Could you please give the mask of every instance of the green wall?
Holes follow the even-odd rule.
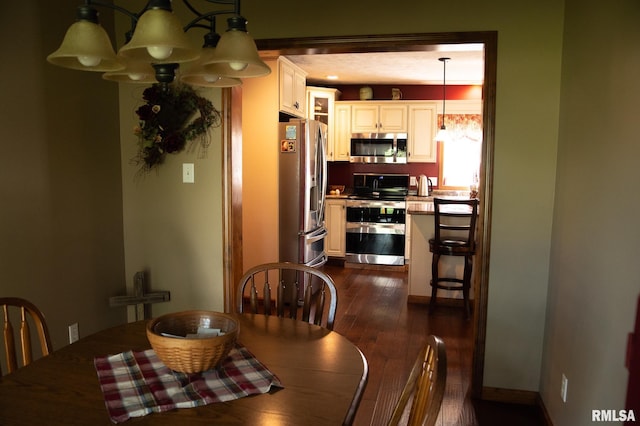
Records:
[[[633,330],[636,303],[640,292],[637,263],[640,228],[637,224],[640,199],[636,194],[640,175],[637,160],[640,156],[637,120],[640,60],[640,26],[640,3],[632,0],[606,2],[569,0],[567,4],[564,39],[558,161],[544,357],[540,388],[543,400],[556,426],[591,424],[592,409],[623,410],[628,377],[625,365],[627,335]],[[560,395],[562,373],[568,378],[567,402],[563,404]]]
[[[0,72],[0,151],[0,291],[1,295],[27,298],[39,306],[46,316],[55,349],[68,344],[68,325],[78,322],[81,337],[126,320],[126,309],[108,307],[108,297],[125,293],[122,223],[122,201],[117,86],[106,84],[98,74],[67,70],[50,65],[45,60],[47,55],[57,49],[67,28],[75,19],[76,0],[46,1],[4,2],[0,6],[0,40],[8,59]],[[108,13],[103,16],[106,25],[113,25]]]

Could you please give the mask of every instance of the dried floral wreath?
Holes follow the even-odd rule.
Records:
[[[138,136],[138,152],[132,161],[141,167],[139,173],[147,173],[156,168],[163,162],[167,153],[179,153],[191,142],[188,148],[192,149],[194,140],[198,139],[199,150],[201,155],[205,155],[210,142],[208,131],[211,126],[218,127],[221,123],[221,116],[210,101],[198,95],[190,86],[183,84],[177,84],[165,85],[155,84],[143,91],[143,99],[145,103],[136,110],[139,120],[139,125],[134,130],[134,134]],[[189,123],[189,121],[196,113],[200,114]]]

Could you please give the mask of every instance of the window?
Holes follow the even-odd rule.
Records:
[[[461,189],[468,190],[471,184],[477,185],[478,181],[483,139],[482,130],[482,115],[473,113],[446,114],[446,125],[450,138],[447,143],[439,142],[439,169],[438,186],[442,189]],[[439,114],[438,123],[442,122],[442,116]]]

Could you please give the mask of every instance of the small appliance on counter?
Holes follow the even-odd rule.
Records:
[[[430,196],[433,190],[433,186],[432,182],[428,177],[424,175],[420,175],[418,178],[417,192],[417,196],[426,197]]]

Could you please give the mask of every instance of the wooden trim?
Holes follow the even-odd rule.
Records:
[[[542,411],[542,417],[544,417],[544,424],[548,426],[553,426],[553,422],[551,420],[551,416],[550,416],[546,406],[539,393],[538,394],[538,398],[536,399],[536,403],[540,409],[541,413]]]
[[[488,387],[483,387],[481,397],[482,400],[504,403],[508,403],[537,406],[540,410],[544,418],[545,426],[553,426],[553,424],[542,399],[539,393],[540,392]]]
[[[479,208],[478,241],[476,256],[477,269],[474,296],[474,336],[475,336],[471,387],[472,395],[476,396],[480,394],[483,386],[485,355],[488,297],[492,212],[493,174],[494,163],[496,94],[497,78],[497,48],[498,36],[497,32],[486,33],[485,45],[485,65],[483,91],[483,136],[482,159],[480,169],[479,196],[480,202]]]
[[[483,43],[485,51],[485,64],[483,90],[483,148],[479,182],[480,214],[478,229],[477,267],[476,295],[474,302],[474,349],[471,385],[472,395],[477,397],[482,394],[485,355],[491,227],[493,178],[493,158],[495,131],[497,52],[498,33],[494,31],[474,32],[428,33],[418,34],[370,35],[256,40],[256,44],[263,58],[275,58],[280,55],[294,54],[347,53],[387,51],[423,51],[431,49],[434,44]],[[241,223],[233,225],[233,239],[229,262],[233,259],[241,263],[242,232]],[[232,175],[231,190],[234,195],[239,190],[241,203],[241,186],[242,178],[241,173]],[[241,128],[234,125],[233,148],[239,150],[241,160]],[[227,291],[225,299],[235,299]],[[233,287],[230,282],[225,282],[227,290]],[[233,264],[234,271],[238,270],[238,265]],[[234,305],[225,300],[226,306]],[[241,222],[241,216],[237,216],[237,222]],[[238,165],[241,171],[241,161]]]
[[[242,276],[243,271],[242,230],[242,91],[241,86],[222,90],[222,100],[224,117],[223,124],[223,140],[222,144],[223,156],[222,176],[223,184],[223,278],[225,312],[234,312],[236,293],[236,286]]]
[[[256,40],[256,44],[262,58],[276,58],[281,55],[289,55],[337,53],[380,52],[403,51],[425,51],[432,50],[432,46],[438,44],[484,43],[495,37],[496,31],[478,31],[474,32],[417,33],[405,34],[375,35],[336,36],[322,37],[307,37],[287,39],[268,39]]]
[[[545,425],[549,426],[553,426],[553,423],[540,394],[538,392],[537,400],[537,404],[539,407],[541,411],[544,418],[545,424]]]
[[[537,405],[539,400],[540,400],[539,393],[535,391],[529,391],[509,389],[488,387],[483,387],[481,399],[483,400],[506,403],[511,403],[529,405]]]

